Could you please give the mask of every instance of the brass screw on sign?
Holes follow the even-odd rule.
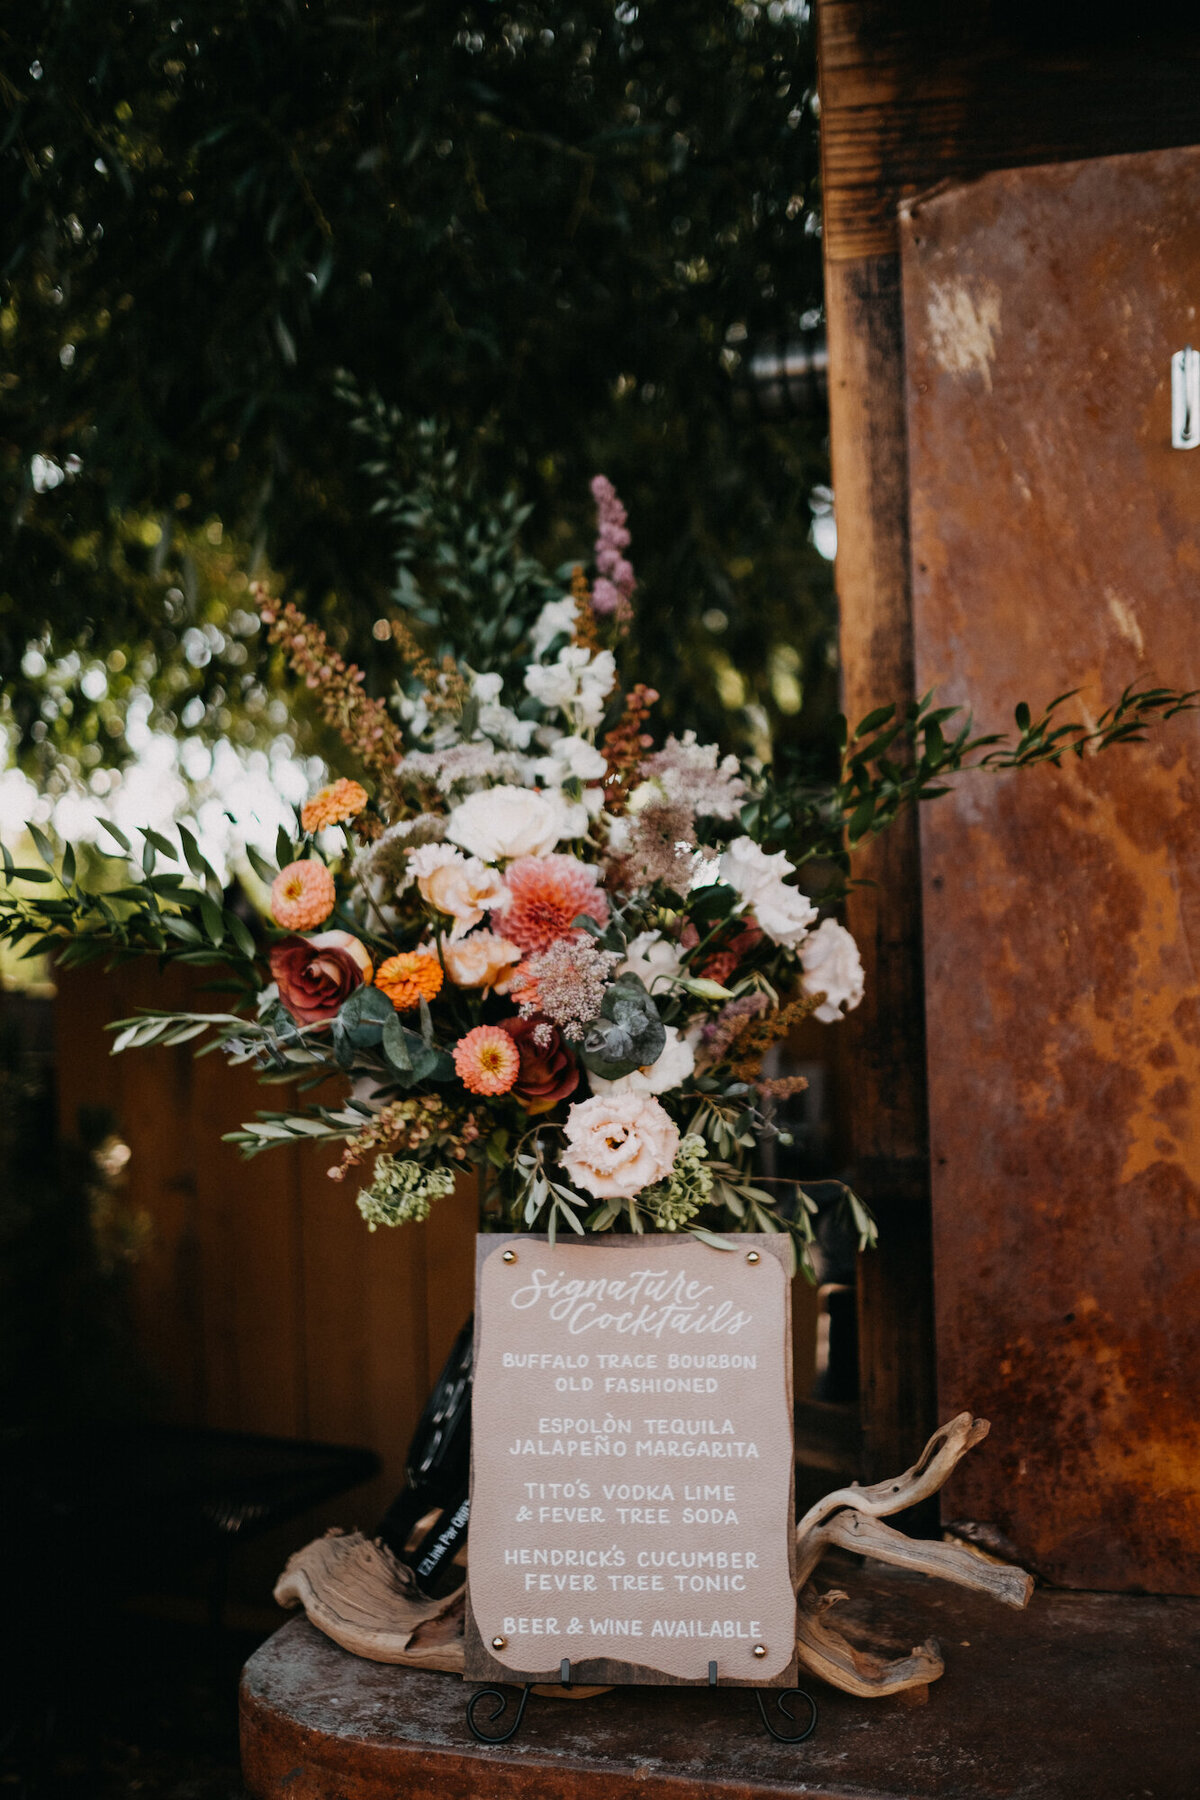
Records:
[[[505,1648],[507,1644],[507,1639],[502,1635],[496,1635],[491,1641],[491,1647],[495,1650],[501,1650]]]
[[[514,1263],[518,1260],[516,1252],[510,1248],[505,1250],[502,1254],[502,1259],[506,1264],[510,1264]]]
[[[767,1647],[762,1644],[756,1644],[753,1649],[753,1655],[757,1658],[761,1659],[767,1655]]]
[[[754,1250],[752,1250],[747,1253],[746,1261],[751,1264],[757,1264],[760,1260],[760,1253]]]

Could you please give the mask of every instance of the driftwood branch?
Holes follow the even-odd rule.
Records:
[[[837,1589],[820,1594],[812,1579],[825,1552],[835,1547],[956,1583],[1018,1608],[1027,1604],[1034,1584],[1028,1573],[951,1544],[907,1538],[881,1520],[937,1492],[965,1453],[987,1435],[988,1424],[964,1412],[934,1434],[916,1465],[894,1480],[862,1488],[856,1484],[837,1489],[811,1508],[797,1527],[798,1573],[797,1646],[800,1664],[834,1686],[862,1698],[874,1697],[925,1686],[944,1672],[941,1652],[932,1638],[901,1659],[852,1645],[829,1621],[828,1614],[846,1595]],[[461,1672],[463,1664],[463,1592],[432,1602],[419,1593],[409,1569],[382,1546],[356,1533],[330,1533],[293,1555],[274,1591],[282,1605],[302,1605],[310,1621],[347,1650],[371,1660]],[[600,1689],[573,1688],[570,1695],[581,1698]]]
[[[831,1684],[860,1697],[877,1696],[926,1685],[945,1669],[938,1646],[933,1639],[915,1648],[909,1657],[889,1660],[873,1652],[857,1649],[825,1619],[826,1612],[846,1595],[836,1590],[820,1595],[811,1580],[827,1549],[838,1547],[967,1587],[1020,1609],[1029,1602],[1034,1580],[1023,1570],[991,1561],[965,1548],[909,1538],[881,1522],[885,1515],[903,1510],[938,1491],[966,1452],[988,1435],[989,1424],[964,1412],[935,1432],[917,1463],[898,1478],[863,1488],[855,1484],[834,1491],[810,1508],[797,1526],[798,1584],[797,1644],[801,1663]]]

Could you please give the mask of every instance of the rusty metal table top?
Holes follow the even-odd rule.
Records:
[[[462,1708],[473,1687],[452,1676],[382,1666],[352,1658],[299,1618],[284,1625],[245,1665],[241,1701],[244,1778],[252,1800],[621,1800],[778,1800],[804,1793],[811,1800],[1196,1800],[1200,1780],[1200,1600],[1039,1591],[1024,1615],[906,1574],[874,1570],[845,1580],[855,1593],[843,1615],[892,1636],[900,1650],[935,1634],[944,1649],[948,1671],[922,1706],[897,1700],[860,1702],[811,1682],[821,1710],[817,1735],[797,1750],[770,1743],[745,1692],[625,1688],[591,1700],[532,1699],[519,1737],[499,1751],[478,1747],[467,1735]]]

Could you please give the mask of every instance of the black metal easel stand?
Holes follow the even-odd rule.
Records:
[[[479,1688],[468,1700],[465,1711],[467,1725],[475,1740],[490,1747],[506,1743],[515,1736],[523,1720],[532,1684],[524,1684],[511,1722],[499,1730],[482,1729],[476,1717],[477,1709],[484,1700],[497,1702],[484,1721],[485,1726],[495,1726],[503,1717],[509,1707],[509,1694],[500,1687]],[[776,1695],[775,1709],[788,1726],[795,1727],[798,1721],[788,1702],[798,1698],[805,1701],[809,1710],[808,1722],[800,1729],[780,1729],[768,1713],[763,1690],[753,1689],[762,1723],[768,1734],[777,1742],[795,1745],[802,1743],[814,1733],[818,1719],[817,1703],[806,1690],[791,1688],[782,1690],[769,1690]],[[564,1658],[560,1666],[560,1683],[568,1690],[572,1684],[570,1659]],[[708,1685],[714,1688],[718,1686],[718,1664],[711,1660],[708,1666]]]

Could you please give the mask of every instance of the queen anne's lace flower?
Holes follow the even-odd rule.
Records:
[[[521,1012],[527,1017],[539,1012],[557,1024],[570,1040],[582,1037],[585,1027],[597,1017],[615,965],[619,959],[617,953],[598,949],[588,937],[562,937],[522,965],[519,999]]]
[[[730,754],[720,761],[717,745],[699,745],[694,731],[686,731],[682,739],[671,735],[662,749],[644,760],[640,767],[641,776],[655,781],[670,800],[686,806],[697,816],[729,820],[737,816],[747,790],[745,781],[740,777],[738,759]]]

